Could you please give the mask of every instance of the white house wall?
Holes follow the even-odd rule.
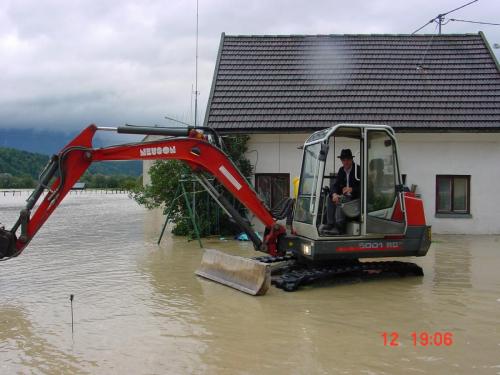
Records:
[[[299,176],[302,159],[302,149],[297,149],[304,144],[304,142],[310,134],[256,134],[252,135],[248,143],[248,152],[247,157],[255,167],[255,173],[290,173],[290,192],[293,193],[293,178]]]
[[[407,185],[418,184],[417,192],[423,197],[427,221],[433,226],[434,233],[467,234],[500,234],[500,196],[498,192],[500,184],[500,134],[493,133],[487,134],[454,134],[399,134],[400,156],[402,173],[407,173]],[[470,175],[470,208],[472,218],[439,218],[435,217],[436,174]]]
[[[431,134],[399,134],[398,135],[399,144],[401,172],[407,175],[407,185],[418,184],[417,193],[423,197],[427,221],[432,225],[434,233],[496,234],[500,233],[500,223],[498,211],[500,207],[500,196],[497,192],[500,185],[500,134],[494,133],[487,134],[455,133]],[[257,134],[250,136],[248,157],[256,166],[255,173],[290,173],[290,192],[293,192],[292,182],[294,177],[300,175],[302,151],[296,148],[303,144],[308,134]],[[470,200],[471,218],[435,218],[436,174],[471,175]]]
[[[149,169],[151,168],[155,161],[153,160],[147,160],[143,161],[143,184],[144,186],[152,184],[151,183],[151,178],[149,174]]]

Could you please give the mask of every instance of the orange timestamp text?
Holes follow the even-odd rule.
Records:
[[[454,340],[452,332],[446,331],[440,331],[432,332],[422,331],[420,332],[414,331],[409,334],[412,341],[413,346],[429,347],[434,346],[436,347],[449,346],[453,345]],[[384,332],[380,333],[383,340],[383,346],[396,347],[400,346],[401,335],[397,331],[388,332]]]

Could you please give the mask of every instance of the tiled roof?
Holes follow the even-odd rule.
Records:
[[[482,33],[477,34],[443,35],[346,35],[284,36],[227,36],[222,34],[217,62],[204,124],[223,131],[255,131],[316,129],[342,122],[388,124],[400,130],[464,129],[500,130],[500,69]]]

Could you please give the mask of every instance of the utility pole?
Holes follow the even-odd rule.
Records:
[[[441,35],[442,26],[444,19],[444,14],[440,14],[437,16],[438,26],[439,24],[439,29],[438,34]]]

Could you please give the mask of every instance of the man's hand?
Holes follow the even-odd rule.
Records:
[[[352,192],[352,188],[350,187],[344,187],[342,191],[343,194],[351,194]]]
[[[332,196],[332,201],[336,204],[338,204],[340,200],[340,195],[336,194],[335,192]]]

